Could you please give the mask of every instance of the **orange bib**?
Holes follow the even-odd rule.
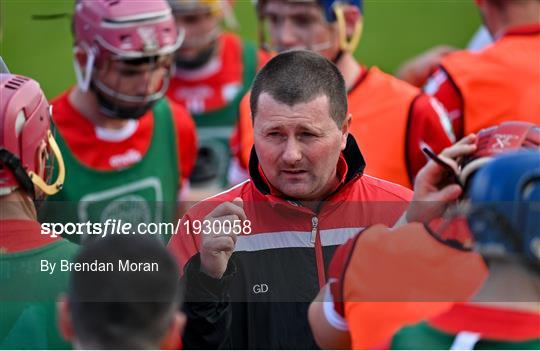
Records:
[[[445,57],[442,62],[442,66],[447,72],[461,93],[464,105],[464,130],[466,134],[511,120],[540,123],[540,32],[521,35],[507,34],[481,52],[477,53],[462,51],[451,54]]]

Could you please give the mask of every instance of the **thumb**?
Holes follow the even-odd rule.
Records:
[[[242,208],[243,208],[243,199],[240,197],[236,197],[233,201],[234,204]]]

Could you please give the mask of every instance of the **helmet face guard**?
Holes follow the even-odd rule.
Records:
[[[168,87],[169,78],[172,72],[172,56],[183,42],[185,32],[176,27],[170,8],[164,0],[142,1],[137,2],[120,0],[112,8],[106,0],[82,0],[77,3],[74,19],[74,32],[75,36],[74,59],[75,70],[79,87],[83,91],[90,89],[96,93],[101,111],[111,118],[131,119],[140,117],[151,107],[153,103],[163,97]],[[105,82],[102,71],[123,62],[127,63],[142,62],[147,63],[149,72],[165,68],[163,79],[155,90],[148,87],[153,82],[143,79],[139,82],[140,88],[138,93],[124,91],[123,87],[127,84],[122,80],[128,78],[120,76],[113,82]]]
[[[34,172],[29,170],[28,174],[33,184],[39,188],[45,195],[53,195],[62,189],[65,178],[65,167],[62,155],[58,146],[50,130],[47,132],[47,141],[49,150],[49,154],[51,158],[45,172],[44,179]],[[53,172],[53,164],[56,162],[58,166],[58,174],[56,180],[50,184],[47,182],[51,179]]]
[[[38,83],[26,77],[1,73],[0,78],[0,104],[1,132],[0,137],[2,142],[0,148],[0,174],[2,194],[6,194],[21,186],[32,198],[36,198],[35,188],[39,189],[43,194],[52,195],[61,189],[65,176],[65,169],[62,156],[49,128],[51,109]],[[52,174],[52,162],[56,160],[58,167],[58,178],[51,184],[47,183]],[[46,158],[50,158],[48,166]]]
[[[101,112],[110,118],[133,119],[140,117],[153,106],[153,104],[163,97],[167,91],[173,68],[172,55],[162,57],[154,57],[136,60],[112,60],[96,70],[95,75],[90,87],[96,95]],[[137,92],[131,94],[123,93],[127,89],[131,92]],[[101,77],[105,78],[107,82],[102,81]]]

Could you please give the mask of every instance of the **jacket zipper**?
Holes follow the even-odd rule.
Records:
[[[315,216],[313,216],[312,219],[311,240],[311,243],[315,243],[318,230],[318,218]]]
[[[319,288],[322,288],[326,283],[323,255],[321,241],[320,237],[320,233],[318,229],[318,223],[319,221],[317,216],[312,216],[311,242],[314,243],[315,250],[317,271],[318,276]]]

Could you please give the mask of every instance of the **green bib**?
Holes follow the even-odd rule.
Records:
[[[9,349],[71,349],[71,345],[62,338],[57,327],[57,321],[56,302],[59,294],[66,292],[68,286],[69,272],[62,272],[58,266],[53,275],[40,270],[41,260],[58,263],[62,260],[66,260],[70,262],[78,250],[78,246],[65,240],[61,240],[35,249],[5,254],[0,253],[0,350]]]
[[[446,333],[434,328],[425,322],[416,325],[408,326],[401,329],[393,338],[391,342],[391,349],[418,349],[441,350],[450,349],[456,339],[456,335]],[[497,340],[481,339],[473,345],[475,350],[517,350],[540,349],[540,339],[536,339],[520,342],[501,341]]]
[[[129,167],[120,170],[108,171],[95,170],[80,163],[74,156],[58,132],[56,138],[64,159],[66,170],[66,179],[63,189],[56,195],[49,197],[40,212],[40,222],[46,222],[103,223],[108,219],[116,219],[131,223],[134,227],[139,223],[148,223],[171,222],[175,220],[179,178],[176,133],[170,108],[166,100],[162,99],[153,106],[154,127],[151,145],[142,159]],[[68,235],[68,239],[78,241],[79,235]],[[162,239],[168,241],[168,234]]]
[[[220,187],[225,187],[227,184],[227,173],[231,156],[229,144],[232,132],[237,120],[240,102],[244,96],[249,90],[256,73],[257,63],[257,48],[251,43],[247,42],[243,42],[242,47],[243,73],[242,87],[232,101],[224,107],[220,109],[198,114],[192,114],[196,124],[199,144],[199,156],[197,163],[205,161],[201,157],[201,150],[206,148],[214,157],[207,160],[215,171],[217,175],[211,180],[211,184],[216,184]],[[192,186],[199,187],[210,185],[206,182],[202,183],[195,181],[197,174],[193,174],[192,179]],[[194,171],[196,173],[199,165],[198,164]]]

